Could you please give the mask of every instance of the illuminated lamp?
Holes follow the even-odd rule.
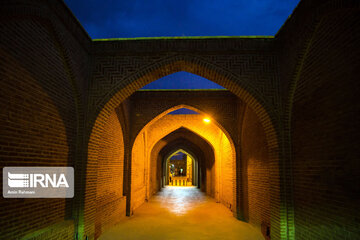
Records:
[[[204,123],[208,124],[212,121],[208,118],[205,118],[203,119]]]

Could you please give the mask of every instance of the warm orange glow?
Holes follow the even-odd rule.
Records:
[[[208,124],[209,123],[212,121],[208,118],[204,118],[203,121]]]
[[[212,116],[205,114],[191,114],[187,115],[179,114],[170,115],[166,114],[147,125],[139,132],[134,142],[132,149],[131,164],[132,162],[131,181],[132,188],[131,193],[133,197],[131,204],[134,210],[141,206],[145,199],[150,199],[154,192],[160,185],[157,172],[163,170],[159,168],[156,155],[168,144],[168,139],[173,141],[170,134],[178,132],[179,140],[188,133],[190,138],[185,138],[185,140],[191,141],[191,137],[196,137],[201,141],[205,141],[209,146],[204,150],[211,150],[206,153],[206,164],[202,173],[204,177],[203,186],[202,190],[209,195],[214,196],[216,201],[222,202],[228,206],[236,206],[235,200],[237,195],[235,191],[233,179],[236,174],[232,166],[235,162],[235,152],[234,147],[227,136],[212,118]],[[172,176],[172,185],[169,181],[169,186],[181,189],[191,189],[192,181],[186,179],[196,176],[195,188],[200,181],[199,173],[191,170],[198,170],[195,165],[185,173],[191,173],[190,176]],[[186,150],[179,148],[174,152],[181,151],[186,154]],[[195,163],[194,158],[190,163]],[[166,180],[163,185],[168,184]],[[193,139],[197,143],[198,139]],[[168,179],[166,175],[164,180]],[[189,152],[187,155],[192,156]],[[208,119],[208,121],[203,120]]]

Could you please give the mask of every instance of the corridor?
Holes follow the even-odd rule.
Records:
[[[325,240],[360,240],[360,174],[359,156],[360,136],[359,126],[360,26],[360,0],[320,0],[262,1],[225,1],[218,6],[212,1],[201,1],[195,6],[192,1],[169,1],[140,4],[136,1],[93,1],[89,4],[82,0],[2,0],[0,4],[0,157],[3,196],[0,202],[0,240],[97,240],[162,239]],[[148,27],[145,34],[132,39],[136,19],[126,13],[140,13],[139,18],[145,24],[164,13],[168,18],[183,13],[195,19],[190,27],[201,25],[201,31],[190,36],[172,34],[151,35]],[[105,20],[115,18],[109,26],[98,27],[95,36],[85,30],[90,26],[94,31],[96,23],[93,15]],[[245,26],[246,32],[225,36],[233,25],[237,30]],[[245,12],[252,13],[259,22],[253,30],[248,23],[253,23]],[[219,16],[232,24],[220,24],[213,19]],[[230,20],[231,14],[220,14],[220,10],[233,11],[235,20]],[[175,23],[170,21],[160,21],[151,27]],[[203,32],[209,25],[214,32],[207,36]],[[157,7],[155,11],[139,11],[144,7]],[[119,12],[112,16],[103,11],[107,9]],[[216,37],[216,27],[226,29]],[[83,26],[79,21],[78,14],[85,16]],[[110,35],[100,33],[115,28]],[[70,6],[75,6],[78,12],[71,12]],[[268,30],[262,33],[261,22]],[[205,18],[206,8],[212,14]],[[119,21],[120,16],[126,16],[125,21]]]
[[[146,203],[139,207],[130,218],[126,218],[109,230],[103,233],[99,239],[103,240],[130,239],[183,239],[219,239],[256,240],[264,239],[259,231],[249,224],[245,223],[234,218],[230,210],[221,204],[215,202],[213,198],[207,196],[196,187],[177,187],[167,186],[155,195]]]

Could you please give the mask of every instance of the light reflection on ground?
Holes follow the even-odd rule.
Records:
[[[151,198],[149,202],[144,204],[134,211],[134,215],[126,218],[110,230],[106,231],[100,236],[99,240],[127,240],[131,239],[144,240],[162,240],[166,239],[173,240],[202,239],[206,239],[213,240],[217,239],[228,240],[263,240],[261,233],[251,225],[240,221],[234,218],[231,211],[221,204],[215,202],[215,200],[207,196],[195,187],[176,187],[168,186],[156,195]]]
[[[161,206],[178,216],[183,215],[195,208],[206,202],[206,198],[205,194],[200,191],[195,187],[185,187],[167,186],[163,191],[159,192],[157,196],[151,200],[159,201]]]

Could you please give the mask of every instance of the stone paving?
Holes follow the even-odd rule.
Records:
[[[132,239],[149,240],[155,239],[178,240],[192,239],[251,240],[264,240],[262,234],[250,224],[242,222],[234,218],[231,211],[221,204],[215,202],[213,198],[207,196],[195,187],[174,187],[168,186],[153,197],[146,203],[136,209],[132,217],[127,218],[111,229],[105,232],[100,236],[99,240],[128,240]]]

